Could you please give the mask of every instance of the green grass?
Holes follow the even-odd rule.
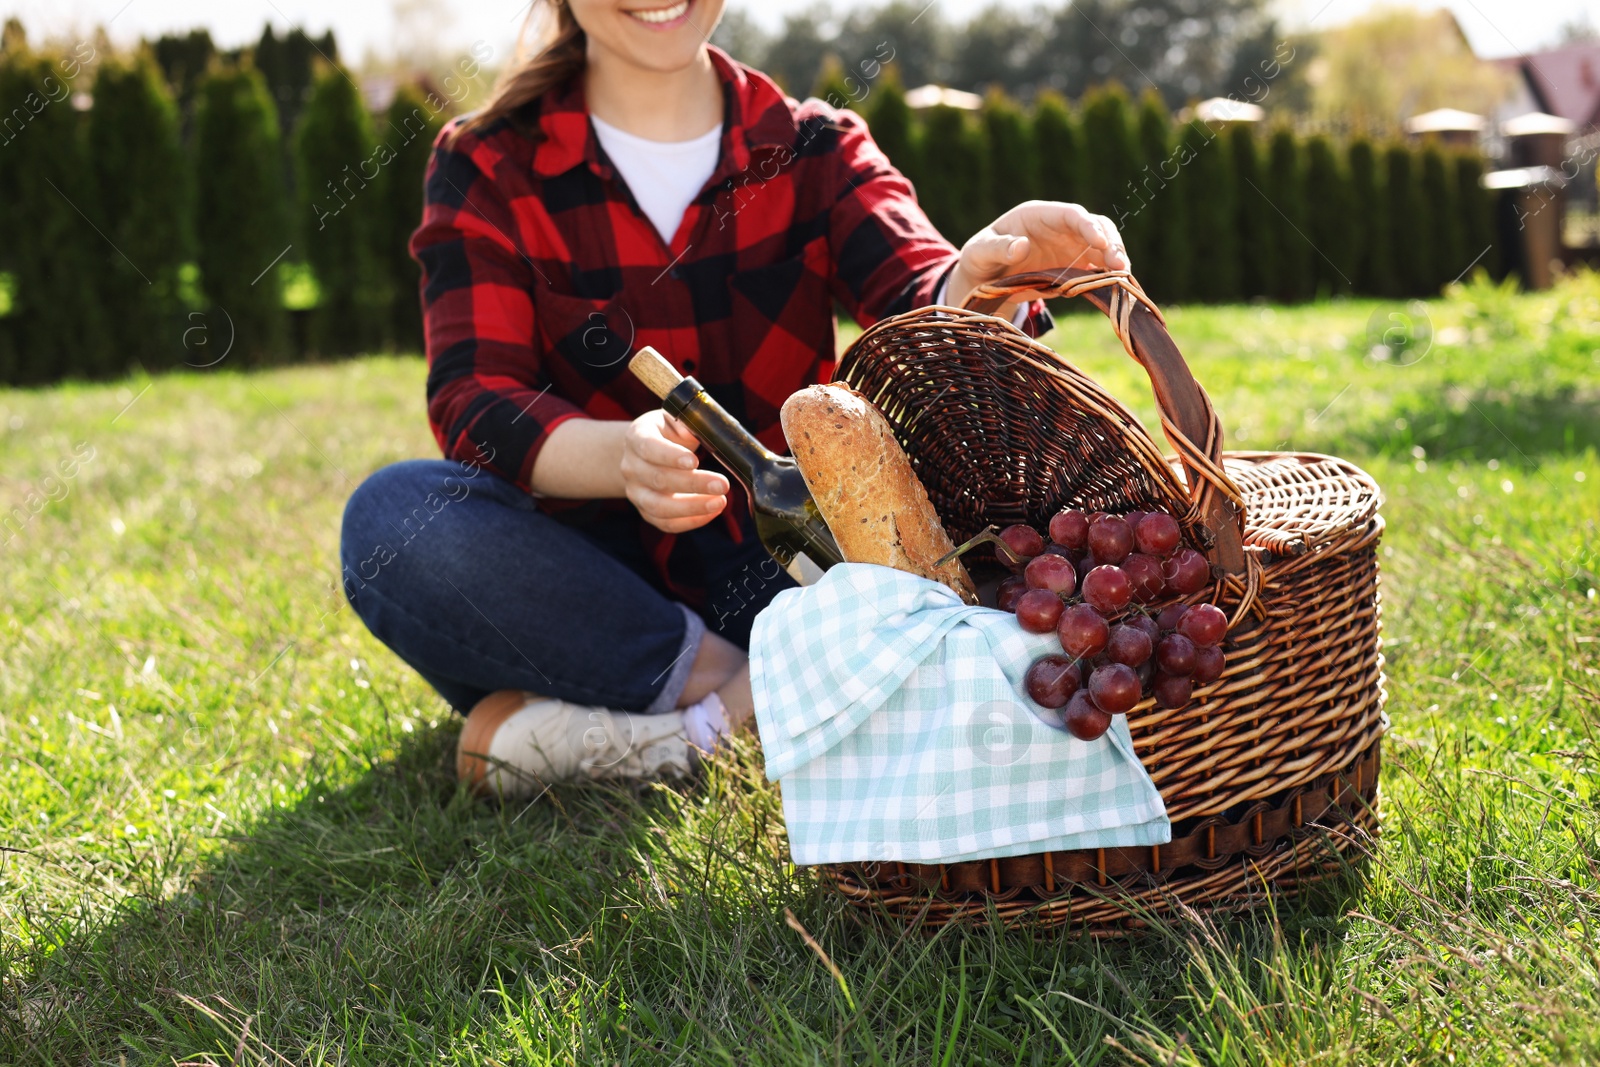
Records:
[[[569,788],[529,808],[496,808],[461,796],[449,770],[456,725],[440,700],[364,632],[334,587],[338,515],[353,484],[383,462],[432,454],[417,360],[375,359],[254,374],[203,373],[0,394],[0,513],[22,509],[21,530],[0,533],[0,793],[0,1063],[143,1063],[1275,1063],[1586,1063],[1600,1058],[1600,751],[1593,732],[1600,701],[1600,458],[1600,278],[1589,274],[1532,297],[1477,287],[1425,306],[1433,341],[1374,359],[1367,321],[1399,309],[1374,303],[1175,310],[1169,321],[1239,447],[1332,450],[1363,464],[1386,487],[1385,638],[1393,728],[1386,745],[1384,835],[1367,873],[1313,899],[1231,922],[1188,921],[1129,943],[950,929],[931,939],[863,925],[786,856],[778,798],[751,751],[694,787]],[[1068,315],[1051,341],[1148,416],[1148,388],[1096,317]],[[838,980],[783,918],[789,908],[839,968]]]

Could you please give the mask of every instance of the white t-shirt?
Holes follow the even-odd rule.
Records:
[[[592,114],[590,118],[600,143],[647,217],[669,245],[689,205],[714,172],[719,156],[723,125],[719,123],[707,133],[688,141],[662,142],[645,139],[611,126]]]
[[[714,172],[719,157],[722,128],[721,122],[705,134],[688,141],[664,142],[649,140],[621,130],[590,114],[599,141],[646,216],[669,246],[689,205]],[[1027,318],[1028,305],[1022,304],[1013,310],[1012,321],[1020,327]],[[945,303],[948,278],[941,286],[933,302]]]

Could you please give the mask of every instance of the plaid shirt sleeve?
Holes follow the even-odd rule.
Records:
[[[918,204],[911,185],[873,141],[864,119],[850,110],[836,110],[832,126],[838,130],[835,152],[838,190],[830,220],[831,245],[836,251],[834,295],[863,329],[884,317],[933,304],[959,259],[959,251],[941,235]],[[1032,301],[1022,327],[1030,336],[1040,336],[1054,327],[1054,320],[1043,301]]]
[[[427,398],[429,421],[445,457],[487,467],[528,491],[534,460],[553,429],[569,418],[587,417],[580,407],[552,393],[534,336],[533,291],[537,273],[530,259],[512,240],[517,228],[509,201],[491,173],[493,154],[470,132],[451,145],[452,124],[441,133],[427,171],[423,220],[410,245],[422,268],[422,297],[428,365]]]

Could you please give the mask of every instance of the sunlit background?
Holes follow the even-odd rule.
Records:
[[[463,48],[484,39],[498,48],[509,45],[526,6],[513,0],[333,0],[228,0],[24,0],[0,5],[0,12],[19,17],[30,30],[48,36],[73,36],[103,24],[117,43],[205,26],[220,47],[231,48],[256,40],[265,22],[281,30],[297,24],[317,33],[331,29],[351,59],[387,57],[437,49]],[[1561,41],[1564,31],[1589,24],[1586,0],[1450,0],[1420,5],[1450,9],[1479,56],[1502,56],[1541,49]],[[818,11],[844,15],[880,5],[848,2],[820,6],[813,0],[730,0],[729,11],[745,16],[766,32],[778,33],[788,17],[813,22]],[[1323,29],[1341,24],[1378,6],[1375,0],[1282,0],[1270,6],[1287,30]],[[991,5],[989,0],[934,0],[924,17],[964,24]],[[1041,5],[1027,0],[1003,0],[998,6],[1024,13]]]

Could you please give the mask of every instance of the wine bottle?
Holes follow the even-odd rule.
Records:
[[[808,577],[802,556],[822,571],[843,560],[835,539],[826,525],[793,458],[771,453],[710,396],[696,379],[680,375],[655,349],[646,345],[631,358],[628,368],[661,400],[666,411],[685,423],[747,490],[758,537],[771,556],[803,585]]]

